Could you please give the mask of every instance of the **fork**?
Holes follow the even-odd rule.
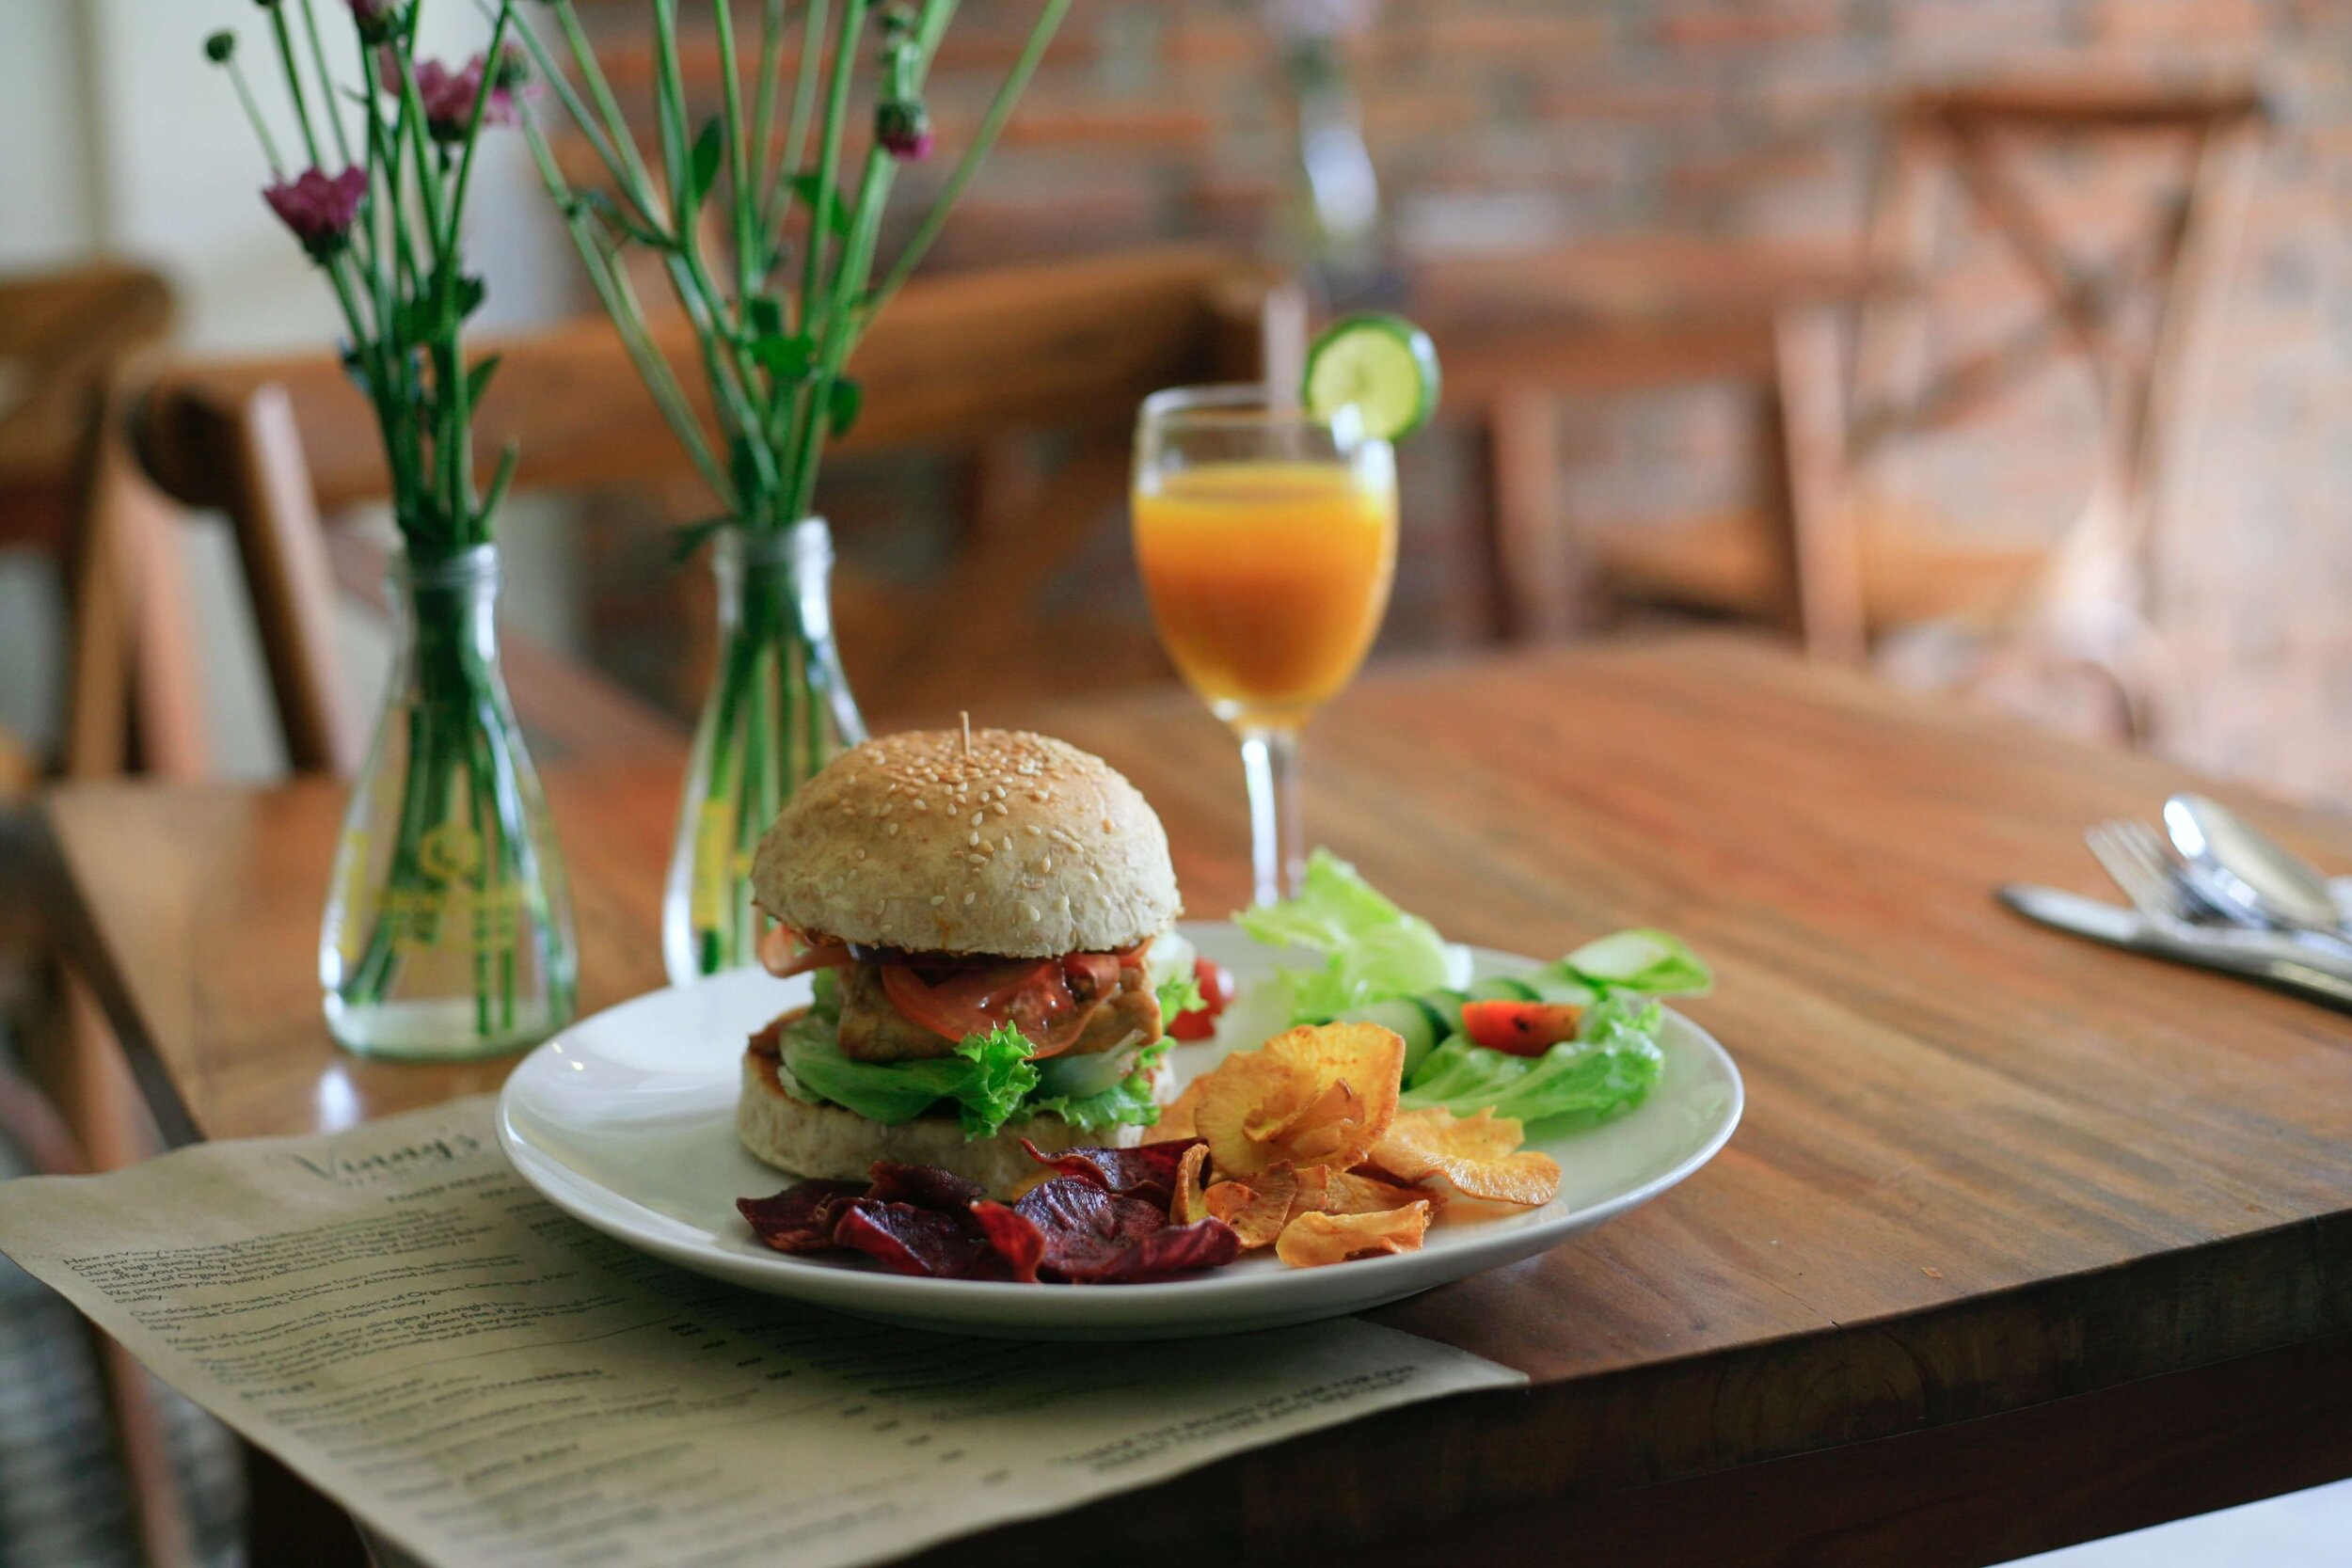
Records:
[[[2157,921],[2188,925],[2216,912],[2181,875],[2152,827],[2135,820],[2110,819],[2094,825],[2085,832],[2086,846],[2142,915]]]
[[[2352,964],[2342,956],[2310,946],[2281,933],[2213,921],[2219,911],[2183,877],[2155,831],[2141,822],[2117,818],[2095,825],[2085,832],[2085,844],[2143,918],[2173,938],[2246,954],[2290,960],[2352,978]]]

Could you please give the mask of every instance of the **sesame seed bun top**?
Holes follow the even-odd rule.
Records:
[[[1126,948],[1166,928],[1182,912],[1164,828],[1135,786],[1101,759],[1056,739],[1024,731],[907,732],[866,742],[834,758],[792,798],[760,843],[752,874],[755,902],[802,934],[899,950],[1039,958]]]

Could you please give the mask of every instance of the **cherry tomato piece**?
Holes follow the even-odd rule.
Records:
[[[1540,1056],[1554,1045],[1576,1038],[1583,1010],[1575,1005],[1495,1000],[1468,1002],[1462,1007],[1463,1031],[1474,1045],[1521,1056]]]
[[[1180,1041],[1197,1041],[1213,1037],[1215,1031],[1215,1022],[1235,996],[1235,983],[1229,970],[1204,958],[1196,958],[1194,969],[1196,984],[1203,999],[1202,1006],[1179,1015],[1167,1023],[1167,1033]]]

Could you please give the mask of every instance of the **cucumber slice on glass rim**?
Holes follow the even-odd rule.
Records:
[[[1439,399],[1440,372],[1436,350],[1426,332],[1405,318],[1391,313],[1360,313],[1337,320],[1315,339],[1308,353],[1302,388],[1304,404],[1319,419],[1329,419],[1344,406],[1355,406],[1367,436],[1396,442],[1421,429],[1434,415]]]

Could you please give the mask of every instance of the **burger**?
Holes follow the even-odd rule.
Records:
[[[1021,1140],[1044,1150],[1137,1144],[1172,1090],[1166,1023],[1199,1002],[1190,947],[1169,928],[1181,909],[1165,831],[1130,782],[1095,755],[1035,733],[971,730],[895,734],[844,752],[801,788],[761,840],[752,871],[755,903],[778,924],[761,942],[760,960],[776,975],[813,974],[814,999],[755,1033],[744,1056],[738,1134],[760,1160],[805,1177],[860,1179],[878,1159],[946,1168],[1002,1195],[1038,1168]]]

